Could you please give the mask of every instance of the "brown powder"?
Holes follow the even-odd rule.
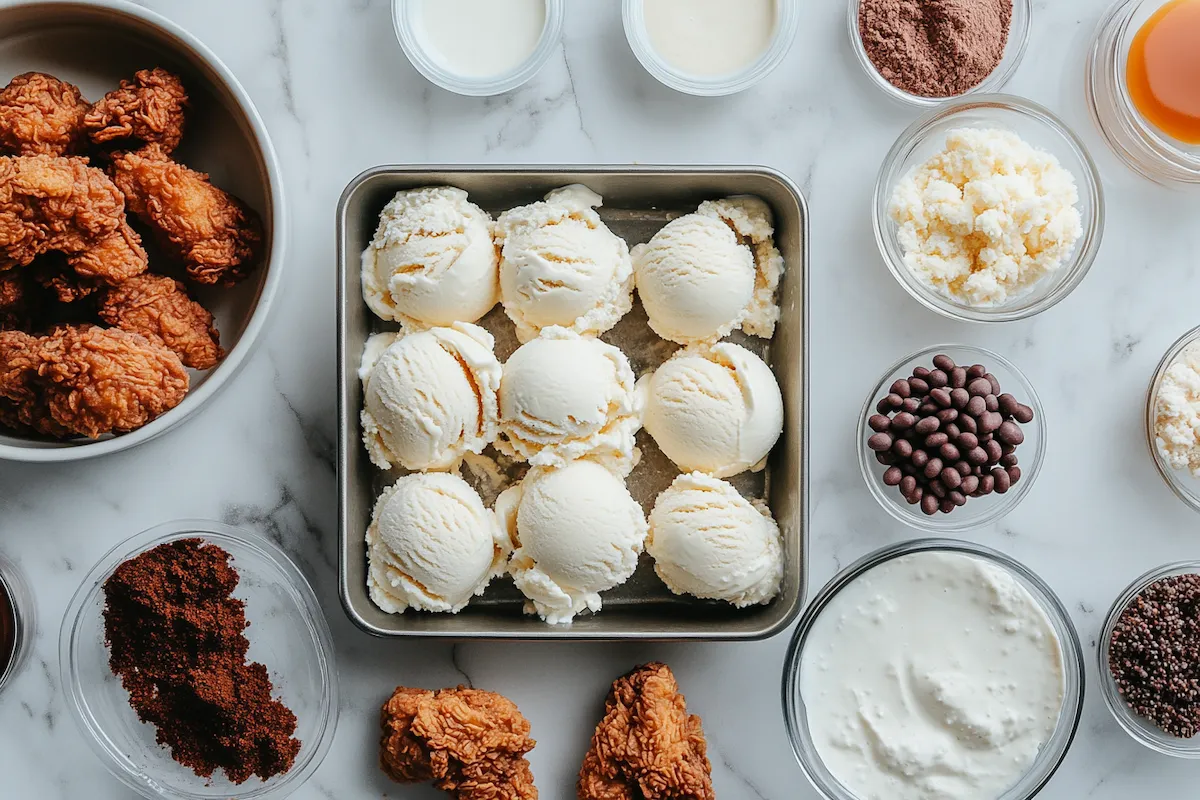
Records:
[[[948,97],[961,94],[975,87],[996,69],[1003,57],[1008,38],[1012,15],[1012,0],[862,0],[858,21],[862,41],[869,58],[883,77],[899,89],[923,97]]]
[[[248,649],[244,603],[231,595],[240,580],[225,550],[196,538],[163,544],[119,565],[105,584],[105,628],[112,672],[119,676],[141,721],[156,725],[158,743],[171,749],[173,758],[202,777],[209,777],[219,768],[237,785],[256,775],[265,780],[290,769],[302,743],[292,737],[298,720],[288,708],[272,697],[273,685],[263,664],[245,662]]]

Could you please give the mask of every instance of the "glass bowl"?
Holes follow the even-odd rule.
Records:
[[[545,0],[545,24],[537,46],[525,61],[508,72],[497,75],[480,77],[459,74],[442,64],[426,47],[421,32],[422,23],[418,17],[421,0],[392,0],[392,18],[396,35],[405,54],[414,67],[428,80],[446,90],[466,96],[494,96],[513,90],[532,79],[552,56],[561,42],[565,13],[565,0]]]
[[[1158,365],[1149,384],[1146,401],[1146,427],[1147,441],[1153,463],[1161,476],[1171,490],[1184,502],[1196,511],[1200,511],[1200,478],[1193,477],[1188,471],[1174,469],[1165,459],[1159,445],[1156,430],[1156,400],[1166,371],[1177,362],[1185,349],[1194,342],[1200,341],[1200,326],[1189,331],[1173,343]]]
[[[1069,750],[1079,723],[1084,701],[1085,681],[1082,650],[1076,630],[1066,609],[1051,588],[1027,567],[1000,552],[976,544],[944,539],[918,539],[886,547],[871,553],[839,573],[820,591],[804,613],[793,635],[785,661],[782,688],[782,700],[786,726],[793,751],[804,773],[820,795],[828,800],[858,800],[833,775],[820,758],[808,726],[806,705],[800,690],[801,667],[806,642],[815,622],[832,599],[844,588],[870,570],[890,560],[915,553],[935,551],[957,553],[978,558],[1007,571],[1032,595],[1042,608],[1057,635],[1063,660],[1064,692],[1058,722],[1050,738],[1024,776],[997,800],[1026,800],[1035,796],[1048,783]]]
[[[979,95],[941,105],[916,121],[901,136],[886,157],[875,188],[873,215],[874,230],[879,250],[896,280],[922,305],[944,316],[967,322],[1009,322],[1034,316],[1062,301],[1084,278],[1099,251],[1105,220],[1105,202],[1099,173],[1082,141],[1048,110],[1028,100],[1006,95]],[[963,127],[1009,129],[1027,142],[1056,156],[1063,167],[1073,173],[1078,187],[1083,233],[1070,258],[1052,275],[1046,277],[1026,291],[996,306],[968,306],[942,294],[915,277],[904,263],[904,252],[898,240],[899,226],[890,218],[889,209],[893,189],[904,176],[944,148],[946,132]]]
[[[0,592],[9,598],[7,602],[0,601],[0,611],[7,617],[1,624],[7,627],[11,626],[11,643],[0,657],[0,693],[4,690],[23,668],[27,661],[37,629],[36,610],[33,594],[23,572],[11,561],[0,553]]]
[[[1028,494],[1040,472],[1046,449],[1046,432],[1045,412],[1033,387],[1021,371],[1005,358],[991,351],[964,344],[943,344],[924,349],[900,360],[887,369],[868,395],[859,418],[856,431],[859,463],[863,478],[872,495],[884,510],[895,519],[914,528],[937,533],[959,533],[993,523],[1011,512]],[[918,505],[909,505],[897,487],[883,484],[884,466],[878,463],[867,442],[872,433],[867,422],[879,400],[888,394],[888,389],[896,380],[910,377],[916,366],[932,367],[932,358],[939,354],[946,354],[959,365],[983,364],[997,378],[1003,389],[1034,410],[1034,420],[1021,426],[1026,439],[1016,450],[1022,477],[1006,494],[993,493],[979,498],[969,498],[967,503],[948,514],[925,515]]]
[[[1108,708],[1122,729],[1137,742],[1161,754],[1181,758],[1200,759],[1200,736],[1184,739],[1170,735],[1148,720],[1135,713],[1125,702],[1112,675],[1109,662],[1109,648],[1113,631],[1120,616],[1137,594],[1156,581],[1176,575],[1200,573],[1200,560],[1168,564],[1145,573],[1124,590],[1111,607],[1103,627],[1098,647],[1099,675],[1102,693]]]
[[[1085,84],[1088,104],[1093,120],[1113,151],[1131,168],[1150,180],[1169,185],[1200,184],[1200,146],[1187,144],[1168,137],[1147,121],[1135,107],[1127,87],[1126,74],[1128,55],[1133,39],[1144,24],[1168,0],[1118,0],[1101,20],[1088,56]]]
[[[236,800],[285,797],[303,784],[319,766],[332,743],[338,710],[332,636],[309,583],[281,549],[262,536],[214,522],[185,520],[161,525],[130,538],[108,552],[88,574],[68,606],[60,634],[60,670],[69,710],[90,746],[114,776],[144,797],[174,800]],[[172,760],[169,750],[155,743],[155,726],[140,721],[130,705],[128,693],[110,670],[102,613],[105,605],[103,585],[118,565],[160,544],[196,537],[227,550],[241,578],[234,595],[246,602],[250,659],[267,666],[278,697],[297,715],[296,736],[303,744],[290,771],[264,782],[254,776],[241,785],[231,784],[220,770],[207,780]]]
[[[997,92],[1005,86],[1022,60],[1028,45],[1033,12],[1031,0],[1014,0],[1009,35],[1003,57],[995,69],[979,84],[966,92],[958,95],[938,98],[925,97],[907,92],[895,86],[881,74],[869,57],[863,43],[858,22],[862,0],[849,0],[847,19],[851,47],[864,71],[876,86],[894,100],[917,108],[933,108],[949,101],[981,93]]]
[[[623,26],[630,47],[637,59],[648,72],[663,84],[682,93],[700,96],[725,96],[743,91],[758,83],[776,68],[787,55],[795,38],[799,14],[799,0],[776,0],[776,29],[771,41],[759,59],[741,70],[727,75],[713,76],[697,76],[678,70],[663,59],[654,48],[645,26],[643,0],[623,0],[622,7]]]

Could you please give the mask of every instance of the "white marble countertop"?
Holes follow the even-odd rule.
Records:
[[[145,3],[193,31],[225,60],[249,91],[270,128],[283,166],[292,218],[289,274],[264,344],[235,383],[195,419],[166,437],[124,455],[66,468],[0,464],[0,549],[21,564],[35,585],[41,621],[31,664],[0,698],[0,792],[6,798],[121,800],[133,797],[94,758],[65,712],[56,653],[60,618],[83,573],[118,540],[168,519],[207,516],[279,536],[314,583],[336,637],[342,702],[337,738],[324,764],[296,799],[441,798],[433,789],[392,786],[376,768],[377,707],[396,684],[439,687],[465,681],[509,695],[529,718],[539,745],[530,757],[543,798],[572,799],[574,779],[610,680],[642,660],[663,658],[675,668],[692,710],[705,719],[718,797],[773,800],[813,797],[786,743],[779,701],[780,669],[788,636],[750,645],[583,645],[380,642],[351,627],[337,601],[335,523],[334,206],[342,187],[362,169],[384,162],[631,162],[762,163],[781,169],[802,185],[812,209],[811,577],[813,592],[839,568],[870,549],[915,535],[889,520],[868,495],[855,464],[853,426],[863,395],[887,363],[922,346],[956,340],[989,346],[1024,368],[1046,404],[1050,442],[1044,473],[1022,506],[999,525],[970,535],[1026,562],[1055,588],[1071,612],[1088,654],[1088,681],[1096,681],[1095,643],[1105,610],[1122,587],[1144,569],[1200,552],[1196,516],[1170,494],[1150,464],[1141,415],[1147,380],[1169,342],[1200,321],[1195,299],[1200,273],[1200,201],[1138,180],[1105,149],[1085,110],[1082,81],[1085,52],[1104,3],[1099,0],[1037,0],[1030,50],[1008,89],[1051,106],[1082,134],[1104,172],[1109,214],[1104,247],[1090,275],[1066,302],[1032,321],[985,329],[939,319],[907,297],[882,265],[870,231],[869,202],[879,162],[914,113],[889,103],[862,75],[846,42],[843,1],[804,2],[797,41],[785,63],[759,87],[734,98],[703,100],[673,94],[644,73],[625,44],[617,0],[571,0],[562,50],[532,83],[506,97],[482,100],[457,97],[427,84],[408,64],[393,37],[388,0],[154,0]],[[1194,795],[1199,766],[1152,754],[1124,735],[1091,689],[1077,739],[1060,772],[1041,796],[1055,800]]]

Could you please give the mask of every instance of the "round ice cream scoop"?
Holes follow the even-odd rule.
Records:
[[[467,199],[467,192],[453,187],[428,187],[398,192],[381,213],[377,231],[361,257],[363,297],[371,310],[383,319],[400,321],[407,327],[420,328],[450,324],[456,321],[474,322],[484,316],[499,300],[498,255],[492,237],[493,223],[489,215]]]
[[[627,244],[608,229],[594,209],[602,204],[602,198],[584,186],[572,185],[550,192],[544,200],[507,211],[497,220],[496,239],[501,249],[500,275],[501,297],[506,312],[516,326],[519,340],[526,342],[534,338],[543,327],[561,326],[582,334],[598,334],[611,329],[632,307],[633,271]]]
[[[477,493],[462,478],[446,473],[415,473],[401,478],[378,498],[366,537],[369,564],[368,588],[373,601],[387,613],[400,613],[409,608],[434,612],[458,613],[474,596],[482,594],[491,579],[503,573],[513,544],[491,510],[486,509]]]
[[[703,203],[696,212],[669,222],[648,243],[634,248],[632,255],[638,294],[647,312],[650,327],[663,338],[685,345],[715,341],[740,328],[755,335],[770,338],[779,313],[773,297],[783,270],[783,260],[773,242],[773,229],[769,207],[757,198],[737,197]]]
[[[622,480],[594,461],[574,461],[561,469],[533,467],[520,484],[502,492],[496,503],[496,511],[517,548],[508,567],[517,586],[530,601],[527,608],[551,624],[567,623],[584,610],[600,611],[602,603],[599,593],[623,583],[634,573],[648,530],[641,507],[633,499]]]
[[[643,424],[663,452],[684,471],[700,471],[719,477],[728,477],[749,469],[757,471],[763,467],[766,457],[782,432],[784,418],[781,392],[772,371],[761,358],[739,345],[723,342],[710,347],[679,351],[651,374],[638,381],[638,392],[644,407]]]
[[[498,420],[498,393],[502,368],[492,352],[494,340],[486,330],[469,323],[455,323],[451,328],[436,328],[406,335],[380,334],[367,341],[360,373],[364,386],[364,406],[361,416],[364,443],[373,462],[382,469],[389,469],[395,464],[409,470],[450,469],[468,452],[479,453],[495,438]]]
[[[505,365],[499,391],[500,437],[496,444],[501,451],[535,465],[562,466],[571,460],[589,456],[620,474],[628,474],[634,464],[635,436],[641,425],[633,372],[625,355],[617,347],[552,326],[516,350]]]
[[[750,503],[727,482],[698,472],[678,476],[669,488],[660,494],[650,515],[647,551],[654,559],[656,572],[673,593],[726,601],[737,607],[768,603],[779,592],[782,576],[782,542],[777,524],[766,507]]]

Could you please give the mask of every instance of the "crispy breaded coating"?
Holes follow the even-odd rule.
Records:
[[[185,266],[189,278],[197,283],[231,285],[243,279],[257,264],[263,242],[263,230],[258,216],[241,201],[210,183],[208,176],[172,161],[159,145],[149,145],[139,151],[115,154],[111,167],[114,181],[123,193],[129,210],[156,232],[162,249]]]
[[[395,781],[409,783],[433,780],[436,787],[448,792],[458,800],[537,800],[538,795],[526,755],[536,744],[529,736],[529,723],[510,700],[499,694],[461,687],[434,692],[400,686],[381,708],[381,769]]]
[[[83,152],[87,143],[84,119],[90,107],[76,86],[44,73],[28,72],[14,78],[0,93],[0,151],[14,155],[75,155]]]
[[[7,330],[28,331],[32,329],[40,305],[39,298],[31,285],[27,276],[16,270],[0,273],[0,331]]]
[[[716,800],[700,717],[687,714],[686,702],[669,667],[656,661],[637,668],[614,682],[606,701],[605,715],[597,727],[580,772],[577,788],[578,800]]]
[[[66,256],[61,253],[51,252],[39,257],[25,270],[38,284],[47,289],[60,304],[72,304],[95,293],[102,285],[100,281],[82,277],[71,267]]]
[[[224,354],[219,344],[219,336],[212,314],[189,296],[183,283],[168,277],[150,274],[143,274],[132,278],[106,291],[100,303],[98,313],[101,320],[111,326],[142,335],[151,340],[161,342],[180,357],[185,366],[201,370],[209,369],[217,365]]]
[[[73,254],[89,248],[118,229],[123,221],[124,201],[122,194],[103,171],[88,166],[86,159],[39,155],[35,156],[0,157],[0,270],[16,266],[27,266],[39,255],[53,250]]]
[[[0,421],[9,427],[59,438],[76,435],[94,438],[110,433],[123,433],[138,429],[182,402],[189,386],[188,374],[177,356],[168,349],[137,334],[91,326],[65,326],[46,336],[35,337],[19,332],[0,332]]]
[[[120,150],[136,149],[148,144],[159,144],[164,153],[170,153],[178,145],[183,133],[188,96],[180,79],[168,70],[157,68],[138,71],[132,80],[122,80],[119,87],[94,104],[86,114],[83,124],[91,141],[97,145]]]
[[[123,218],[117,230],[100,240],[92,247],[79,253],[68,255],[52,252],[38,258],[29,268],[35,280],[53,293],[60,303],[70,304],[93,294],[103,287],[116,285],[145,272],[148,267],[148,257],[142,246],[140,237]]]

